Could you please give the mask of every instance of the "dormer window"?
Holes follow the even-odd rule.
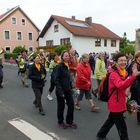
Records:
[[[54,25],[54,32],[58,32],[59,31],[58,28],[59,28],[58,24],[56,25]]]
[[[22,25],[25,25],[25,19],[22,19]]]
[[[12,24],[16,24],[16,18],[14,17],[12,17]]]

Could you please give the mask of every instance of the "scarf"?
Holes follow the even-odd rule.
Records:
[[[40,71],[40,67],[41,67],[39,63],[37,64],[36,62],[35,65],[38,70],[39,71]]]
[[[123,78],[124,79],[126,79],[127,73],[128,72],[124,69],[121,69],[118,65],[117,67],[118,71]]]

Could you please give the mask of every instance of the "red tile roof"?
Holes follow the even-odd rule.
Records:
[[[73,34],[77,36],[83,36],[90,37],[103,38],[116,39],[120,39],[120,37],[104,26],[100,24],[95,23],[87,24],[87,22],[80,20],[69,18],[53,15],[52,15],[43,29],[39,36],[39,37],[43,37],[47,31],[49,27],[50,27],[52,22],[55,20],[59,22],[61,24],[68,30]],[[66,21],[79,22],[77,23],[88,25],[88,27],[86,27],[74,26],[67,23]]]
[[[33,22],[22,9],[18,6],[12,8],[11,9],[4,13],[0,15],[0,22],[6,18],[11,14],[17,10],[20,10],[26,17],[35,27],[39,32],[40,30],[38,28]]]

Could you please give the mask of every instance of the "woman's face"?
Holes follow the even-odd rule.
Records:
[[[35,63],[40,63],[41,61],[39,56],[36,56],[36,58],[34,60]]]
[[[119,57],[117,63],[117,64],[121,69],[125,69],[125,68],[127,64],[127,60],[126,56],[121,56],[123,57]]]
[[[67,52],[65,52],[62,57],[63,61],[67,63],[69,62],[70,56],[69,58],[69,53]]]
[[[140,62],[140,55],[139,55],[136,60],[138,62]]]
[[[86,57],[82,59],[84,63],[88,63],[89,61],[89,57]]]

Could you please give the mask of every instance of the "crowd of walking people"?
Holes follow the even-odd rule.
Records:
[[[55,89],[56,98],[57,102],[57,114],[58,124],[59,128],[67,129],[68,128],[76,129],[78,126],[74,121],[74,108],[80,111],[81,109],[80,103],[84,95],[89,103],[89,110],[92,112],[100,112],[100,109],[91,96],[93,95],[99,99],[99,92],[98,88],[102,80],[106,75],[108,73],[110,73],[109,82],[109,95],[115,87],[113,95],[109,98],[108,105],[109,115],[107,119],[97,134],[97,139],[100,140],[106,139],[107,134],[114,124],[115,124],[119,134],[120,140],[129,140],[126,124],[123,113],[127,110],[126,101],[128,97],[132,100],[136,101],[139,106],[140,104],[140,51],[137,51],[134,56],[130,54],[126,54],[118,52],[113,55],[112,60],[108,53],[92,53],[88,54],[86,53],[82,54],[80,58],[76,51],[72,48],[68,51],[63,51],[60,57],[55,53],[52,58],[46,55],[43,49],[40,49],[38,53],[32,53],[33,55],[27,56],[27,50],[22,51],[17,61],[18,67],[18,72],[19,78],[24,87],[29,88],[28,80],[30,79],[32,84],[32,88],[35,96],[33,103],[38,110],[41,115],[45,115],[42,103],[43,88],[45,85],[47,73],[46,69],[46,65],[48,66],[50,75],[50,86],[48,92],[47,98],[51,101],[53,100],[52,93]],[[0,58],[0,88],[3,88],[2,81],[3,79],[2,62]],[[140,126],[140,112],[137,112],[137,122]],[[97,83],[97,89],[92,82],[92,78],[96,79]],[[67,105],[67,110],[66,119],[64,115],[65,105]],[[30,56],[33,58],[29,60]],[[129,90],[129,95],[127,93]]]

